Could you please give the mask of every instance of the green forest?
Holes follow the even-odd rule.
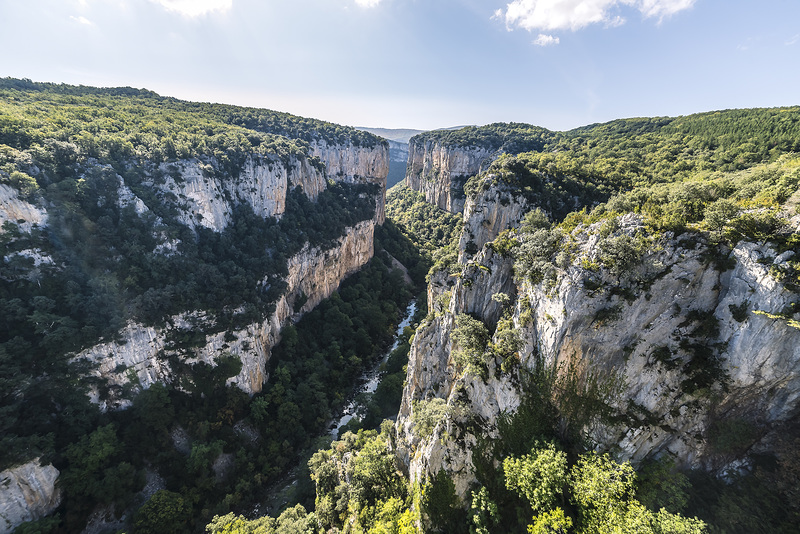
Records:
[[[218,354],[214,366],[171,357],[173,382],[113,391],[74,355],[95,344],[116,340],[130,321],[166,329],[181,312],[201,310],[208,319],[203,326],[169,340],[187,359],[208,335],[231,332],[270,316],[284,290],[288,259],[307,245],[328,249],[354,224],[374,218],[379,186],[329,182],[314,202],[299,188],[288,191],[282,217],[261,217],[246,203],[237,204],[222,232],[181,223],[179,199],[157,193],[157,186],[179,174],[173,164],[186,159],[201,160],[215,177],[235,182],[248,158],[289,167],[303,160],[324,172],[324,164],[310,154],[313,143],[379,147],[385,140],[344,126],[261,109],[187,102],[132,88],[101,89],[0,78],[0,185],[49,215],[45,226],[6,221],[0,240],[0,470],[37,458],[58,468],[62,503],[54,515],[18,526],[17,533],[80,533],[94,511],[103,509],[114,519],[108,532],[157,533],[360,533],[467,532],[714,534],[764,531],[796,533],[800,510],[797,499],[800,429],[794,420],[785,425],[785,440],[757,457],[751,472],[724,480],[703,471],[683,471],[666,457],[633,464],[594,450],[582,430],[591,417],[614,417],[605,401],[616,392],[614,382],[580,383],[572,372],[524,371],[517,365],[521,342],[512,322],[509,294],[492,296],[505,310],[494,326],[463,313],[453,318],[454,366],[480,379],[494,371],[526,392],[521,407],[498,421],[496,438],[483,437],[484,422],[461,405],[438,399],[415,400],[411,427],[419,437],[430,436],[440,421],[458,421],[457,435],[479,435],[472,458],[476,481],[463,500],[445,471],[412,483],[397,455],[395,420],[408,379],[406,366],[417,329],[443,312],[427,309],[426,284],[437,271],[459,277],[458,250],[464,219],[435,207],[401,183],[387,192],[386,223],[375,228],[374,258],[298,322],[284,327],[268,362],[263,390],[251,396],[225,381],[241,372],[243,362],[228,352]],[[496,154],[486,173],[469,179],[463,189],[471,197],[500,183],[530,209],[520,227],[488,244],[495,253],[513,259],[516,281],[553,282],[574,253],[572,231],[597,223],[602,254],[594,268],[620,274],[635,264],[649,245],[666,233],[729,250],[742,240],[766,242],[796,255],[770,274],[800,292],[800,241],[787,223],[787,211],[800,207],[800,107],[711,112],[686,117],[625,119],[562,132],[516,123],[427,132],[415,139],[463,147],[482,147]],[[362,410],[335,437],[328,434],[365,371],[377,365],[412,298],[418,311],[383,366],[376,392],[362,396]],[[683,387],[691,394],[724,380],[715,359],[699,349]],[[738,455],[747,426],[717,426],[713,437],[721,452]],[[641,216],[647,228],[639,240],[615,238],[617,217],[631,212]],[[120,393],[130,404],[126,409],[101,411],[87,394],[94,390],[102,401]],[[119,199],[120,181],[147,205],[143,212]],[[696,338],[715,326],[699,317]],[[775,317],[792,325],[794,308]]]

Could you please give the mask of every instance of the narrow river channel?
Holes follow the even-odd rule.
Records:
[[[329,434],[335,439],[338,437],[339,430],[358,414],[359,410],[363,407],[361,401],[361,393],[374,393],[376,390],[382,375],[381,368],[387,361],[390,355],[399,345],[404,328],[410,325],[416,310],[416,300],[412,300],[406,310],[405,317],[397,327],[392,345],[375,365],[361,376],[359,380],[361,386],[353,393],[351,401],[344,409],[340,418],[331,423]]]

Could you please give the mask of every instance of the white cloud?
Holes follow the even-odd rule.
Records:
[[[797,34],[785,42],[786,47],[787,46],[791,46],[795,44],[799,41],[800,41],[800,34]]]
[[[519,27],[530,31],[535,29],[548,31],[569,29],[574,31],[592,24],[604,24],[608,26],[617,26],[624,23],[624,19],[615,11],[621,6],[630,6],[640,11],[645,18],[657,18],[661,20],[683,10],[690,8],[697,0],[514,0],[506,6],[504,14],[501,10],[495,13],[495,17],[504,18],[508,29]]]
[[[361,7],[368,8],[376,7],[380,4],[381,0],[355,0],[356,4]]]
[[[646,18],[657,17],[660,21],[679,12],[692,7],[696,0],[641,0],[635,4]]]
[[[91,26],[95,25],[90,20],[82,16],[70,16],[70,19],[74,21],[83,25]]]
[[[537,38],[532,43],[538,46],[550,46],[559,44],[560,40],[559,38],[551,35],[539,34]]]
[[[174,12],[187,17],[196,17],[208,14],[214,12],[222,12],[230,10],[234,0],[151,0],[151,1],[164,7],[167,11]]]

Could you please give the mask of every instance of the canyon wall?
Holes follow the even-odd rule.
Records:
[[[463,210],[466,199],[463,187],[468,178],[477,174],[486,168],[493,159],[493,152],[487,148],[451,146],[444,144],[438,140],[415,136],[409,142],[409,155],[406,178],[406,186],[424,194],[428,202],[453,213],[459,213]]]
[[[491,240],[504,224],[517,225],[523,211],[520,204],[487,201],[502,194],[494,188],[467,202],[468,209],[460,253],[461,274],[453,278],[434,275],[428,292],[433,314],[418,328],[412,344],[401,410],[397,419],[398,455],[413,480],[423,480],[443,469],[453,478],[458,494],[465,497],[476,478],[471,457],[480,438],[499,438],[498,421],[505,415],[514,414],[527,395],[526,376],[545,367],[561,377],[573,372],[579,385],[596,380],[608,386],[605,401],[614,418],[592,417],[579,429],[594,449],[612,452],[618,460],[639,461],[667,455],[684,468],[699,468],[722,474],[748,468],[748,453],[767,452],[800,407],[800,331],[791,321],[798,296],[770,273],[793,257],[792,251],[781,254],[768,245],[743,241],[731,249],[709,243],[699,233],[649,235],[641,219],[634,213],[618,217],[615,232],[604,236],[600,223],[579,227],[570,234],[568,251],[544,280],[534,283],[513,274],[514,257]],[[484,321],[491,333],[501,316],[510,319],[521,342],[516,364],[502,369],[500,357],[490,356],[485,378],[466,373],[454,362],[451,337],[457,315],[465,312]],[[634,264],[622,270],[602,264],[603,240],[648,238],[648,248]],[[412,421],[416,403],[438,398],[446,400],[451,411],[428,436],[419,436]],[[719,436],[738,428],[736,447],[721,442]],[[493,295],[507,294],[510,303],[504,307]],[[467,254],[465,245],[471,241],[480,250]]]

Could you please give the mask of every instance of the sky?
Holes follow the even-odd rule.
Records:
[[[800,0],[0,0],[0,77],[28,78],[37,81],[102,86],[132,86],[187,100],[225,103],[273,109],[352,126],[425,129],[497,122],[524,122],[561,131],[589,124],[630,117],[682,115],[720,109],[800,105]]]

